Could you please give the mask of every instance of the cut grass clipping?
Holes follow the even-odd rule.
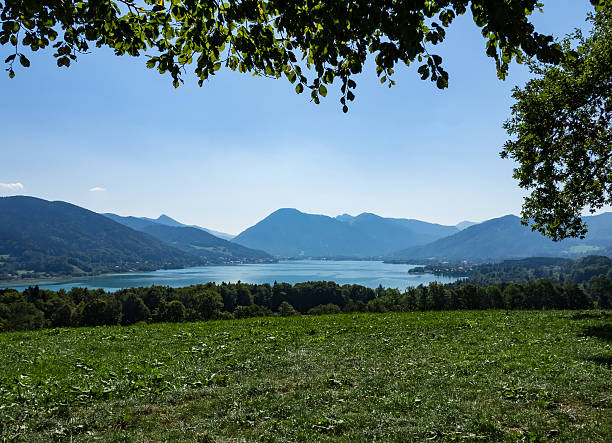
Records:
[[[0,434],[3,441],[253,441],[423,441],[610,441],[612,434],[612,319],[602,313],[473,311],[310,316],[173,324],[42,330],[34,332],[0,334]]]

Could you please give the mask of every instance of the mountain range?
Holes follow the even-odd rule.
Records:
[[[529,227],[521,225],[520,220],[517,216],[511,215],[493,219],[468,227],[457,233],[424,245],[416,246],[403,249],[392,254],[394,258],[413,259],[456,260],[495,260],[541,256],[574,257],[586,254],[602,253],[607,254],[606,249],[612,247],[612,213],[605,213],[600,215],[583,217],[589,229],[585,239],[571,239],[555,242],[537,232],[532,231]]]
[[[157,224],[175,227],[190,227],[205,231],[219,238],[227,240],[231,240],[234,236],[226,233],[209,229],[195,225],[188,225],[181,223],[174,219],[164,214],[155,219],[146,217],[122,216],[112,213],[103,213],[103,215],[129,227],[139,230],[139,228],[153,224]]]
[[[62,201],[53,202],[33,197],[0,197],[0,279],[13,278],[18,275],[75,275],[182,267],[215,264],[275,261],[270,255],[262,251],[256,251],[214,236],[204,230],[190,227],[170,226],[165,224],[131,218],[125,223],[119,223],[108,217]],[[160,217],[161,222],[168,222],[169,217]]]
[[[485,221],[481,223],[463,222],[453,227],[410,219],[386,218],[368,212],[355,216],[345,214],[335,217],[306,213],[290,208],[279,209],[244,231],[230,241],[217,237],[204,228],[185,225],[165,215],[156,218],[124,217],[109,213],[101,215],[65,202],[53,202],[31,197],[0,197],[0,280],[23,275],[79,275],[106,272],[120,272],[216,264],[271,262],[278,258],[379,258],[409,261],[416,263],[428,260],[453,260],[494,261],[539,256],[573,258],[590,254],[612,255],[612,212],[584,218],[590,230],[584,240],[572,239],[554,242],[522,225],[518,217],[510,215]]]
[[[0,197],[0,274],[39,272],[54,274],[75,275],[99,272],[123,272],[133,270],[152,270],[162,268],[176,268],[201,264],[201,259],[177,249],[147,234],[130,229],[96,213],[66,202],[52,202],[32,197]]]
[[[133,217],[124,217],[113,214],[105,213],[104,216],[132,229],[146,233],[164,242],[181,250],[202,258],[212,263],[253,262],[268,262],[274,260],[269,254],[261,250],[255,250],[213,235],[203,228],[187,226],[180,223],[167,216],[163,215],[156,219]]]
[[[344,215],[334,218],[323,215],[307,214],[292,208],[284,208],[276,211],[235,237],[232,241],[251,248],[263,249],[273,255],[283,257],[381,257],[401,249],[423,244],[457,233],[459,229],[454,226],[447,226],[408,219],[385,218],[371,213],[364,213],[357,216]]]
[[[306,214],[295,209],[285,208],[276,211],[235,237],[233,241],[249,247],[263,249],[278,257],[306,257],[349,258],[379,257],[410,260],[497,260],[538,256],[578,257],[582,255],[596,253],[608,255],[612,247],[612,213],[584,217],[590,231],[584,240],[572,239],[555,242],[521,224],[517,216],[509,215],[480,223],[463,222],[455,226],[447,226],[410,219],[386,218],[370,213],[363,213],[357,216],[344,214],[334,218],[322,215]]]

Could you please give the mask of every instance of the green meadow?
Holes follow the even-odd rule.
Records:
[[[192,323],[139,324],[127,327],[64,328],[0,334],[0,440],[32,442],[63,441],[202,441],[445,441],[526,441],[603,442],[612,440],[612,317],[597,311],[444,311],[382,314],[345,314],[322,316],[271,317]]]

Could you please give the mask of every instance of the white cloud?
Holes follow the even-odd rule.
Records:
[[[22,191],[24,188],[23,184],[19,183],[0,183],[0,189],[4,190],[13,191]]]
[[[90,192],[102,192],[106,191],[106,189],[101,187],[94,187],[89,189]]]

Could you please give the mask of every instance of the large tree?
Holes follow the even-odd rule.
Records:
[[[441,89],[448,85],[448,73],[443,69],[441,57],[432,53],[433,47],[444,40],[447,29],[456,17],[470,11],[486,42],[486,54],[495,60],[499,77],[505,77],[512,60],[522,61],[529,56],[544,62],[558,61],[561,52],[551,37],[537,33],[529,20],[531,13],[542,6],[538,0],[375,0],[365,1],[329,0],[141,0],[0,0],[0,44],[14,46],[5,61],[9,76],[13,78],[17,64],[27,67],[31,64],[23,48],[35,51],[52,46],[59,66],[69,66],[79,53],[89,51],[92,45],[111,47],[117,55],[147,55],[147,66],[171,75],[175,86],[180,84],[186,67],[192,63],[200,84],[222,68],[278,78],[284,76],[292,83],[299,94],[308,88],[313,101],[327,94],[327,87],[337,79],[342,92],[341,103],[346,113],[348,101],[354,98],[355,80],[351,77],[362,71],[368,54],[373,54],[381,83],[394,84],[394,67],[398,63],[419,65],[417,71],[423,79],[430,79]]]
[[[522,88],[515,88],[513,96],[516,101],[512,108],[512,116],[504,126],[512,139],[507,141],[501,154],[519,162],[514,174],[520,186],[531,191],[525,199],[522,212],[523,222],[556,240],[585,235],[588,229],[580,217],[585,210],[592,212],[612,203],[612,8],[608,2],[601,2],[595,14],[589,17],[594,27],[587,38],[578,30],[563,42],[564,55],[560,63],[555,65],[532,62],[530,66],[535,77]]]

